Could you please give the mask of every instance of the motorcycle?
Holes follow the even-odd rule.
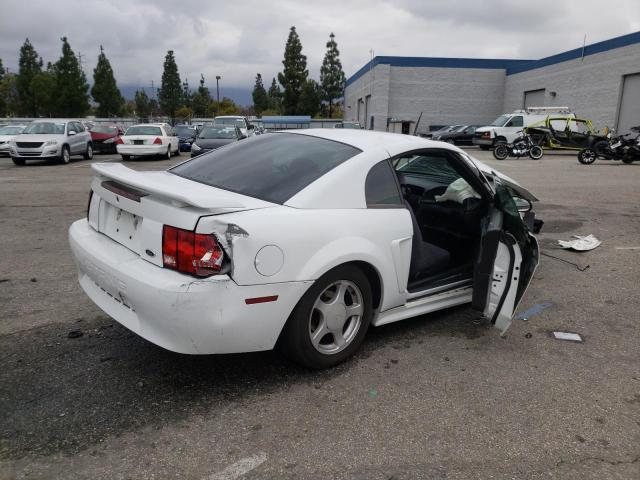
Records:
[[[534,160],[539,160],[543,155],[543,149],[533,141],[532,137],[528,134],[520,131],[521,136],[516,138],[513,143],[498,143],[493,150],[493,156],[498,160],[503,160],[509,157],[514,157],[519,158],[527,155]]]
[[[593,163],[596,159],[611,160],[621,160],[623,163],[630,164],[636,161],[640,161],[640,126],[635,126],[630,129],[632,133],[620,135],[596,142],[591,148],[581,150],[578,154],[578,161],[582,164],[588,165]],[[635,137],[631,138],[633,133],[636,133]]]

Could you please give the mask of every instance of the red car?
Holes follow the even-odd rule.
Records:
[[[116,147],[118,139],[124,134],[124,129],[117,125],[95,125],[90,131],[94,151],[101,153],[112,153],[116,155],[117,151]]]

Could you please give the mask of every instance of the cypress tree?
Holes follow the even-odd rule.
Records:
[[[169,50],[165,57],[161,85],[161,87],[158,92],[158,98],[160,106],[164,114],[169,116],[173,122],[177,110],[182,104],[182,100],[183,92],[177,65],[175,59],[173,50]]]
[[[188,83],[188,79],[185,79],[185,81],[183,84],[183,96],[182,101],[183,99],[182,105],[190,109],[192,108],[192,105],[193,95],[190,88]]]
[[[280,87],[277,83],[275,78],[273,78],[272,83],[268,91],[269,104],[269,108],[274,110],[281,113],[281,101],[282,93]]]
[[[42,62],[28,37],[20,49],[19,62],[19,70],[16,79],[16,86],[20,101],[20,113],[24,115],[38,117],[38,107],[35,98],[35,93],[32,88],[31,82],[37,74],[41,72],[42,68]]]
[[[284,90],[282,99],[282,103],[284,114],[293,114],[297,113],[299,98],[308,76],[306,56],[302,54],[302,46],[298,35],[295,26],[292,25],[285,48],[283,63],[284,68],[282,73],[278,73],[278,80]]]
[[[308,79],[304,84],[301,91],[297,108],[297,113],[306,115],[315,116],[320,111],[321,95],[321,90],[319,85],[314,79]]]
[[[199,86],[192,100],[192,105],[194,116],[199,117],[203,117],[207,116],[209,112],[212,99],[209,90],[205,85],[205,78],[201,73],[201,78],[199,84]]]
[[[125,101],[118,89],[111,65],[105,54],[101,44],[97,64],[93,72],[94,83],[91,89],[91,94],[95,102],[98,102],[97,115],[103,117],[115,116],[119,115],[125,103]]]
[[[256,80],[252,94],[255,113],[259,114],[263,111],[268,109],[270,103],[269,98],[263,84],[262,77],[259,72],[256,76]]]
[[[149,98],[146,93],[144,89],[140,90],[136,90],[135,94],[134,99],[136,114],[139,118],[147,118],[150,116],[152,108]]]
[[[320,80],[323,99],[329,103],[329,116],[331,119],[333,101],[338,98],[342,97],[345,86],[346,80],[339,57],[339,53],[335,39],[335,35],[331,32],[330,39],[326,45],[327,50],[321,67]]]
[[[62,37],[62,55],[58,61],[54,64],[53,69],[56,81],[57,105],[57,115],[64,117],[79,117],[84,116],[89,109],[89,97],[88,93],[89,87],[87,80],[77,57],[71,48],[66,37]]]

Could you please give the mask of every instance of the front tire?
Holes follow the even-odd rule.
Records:
[[[17,166],[24,166],[26,163],[25,159],[12,157],[12,159],[13,163]]]
[[[93,149],[91,144],[89,143],[88,142],[86,149],[85,154],[84,152],[83,158],[86,160],[92,160],[93,158]]]
[[[493,151],[493,156],[498,160],[502,160],[506,159],[509,155],[508,149],[506,145],[504,144],[497,144]]]
[[[541,159],[544,153],[542,148],[541,147],[536,145],[536,146],[531,147],[529,154],[530,158],[537,160]]]
[[[595,159],[596,161],[597,156],[595,151],[591,149],[585,149],[578,152],[577,158],[578,156],[578,161],[582,164],[588,165],[594,163]]]
[[[298,302],[287,322],[279,347],[294,361],[311,369],[322,369],[335,366],[354,354],[361,344],[365,336],[372,318],[372,298],[371,287],[365,274],[355,266],[345,265],[331,270],[317,280]]]
[[[169,145],[165,154],[164,158],[167,159],[171,159],[171,145]]]
[[[62,150],[60,159],[61,163],[65,164],[69,164],[71,159],[70,158],[70,152],[69,147],[66,145],[62,147]]]

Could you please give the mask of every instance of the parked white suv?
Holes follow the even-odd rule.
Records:
[[[242,116],[218,116],[214,118],[214,125],[235,126],[239,127],[242,133],[247,137],[253,136],[255,133],[255,127],[250,123],[246,117]]]
[[[525,110],[517,110],[509,114],[503,114],[488,126],[480,127],[476,129],[472,142],[474,145],[478,145],[482,149],[486,150],[493,147],[497,143],[512,143],[520,134],[523,129],[533,124],[545,120],[550,113],[555,117],[575,118],[575,114],[571,113],[568,107],[531,107]]]
[[[56,159],[65,164],[70,162],[71,156],[80,155],[89,160],[93,158],[93,151],[91,135],[79,120],[64,120],[49,119],[45,120],[36,120],[24,129],[23,133],[9,142],[9,151],[14,164],[21,166],[25,165],[26,160],[39,159]]]

